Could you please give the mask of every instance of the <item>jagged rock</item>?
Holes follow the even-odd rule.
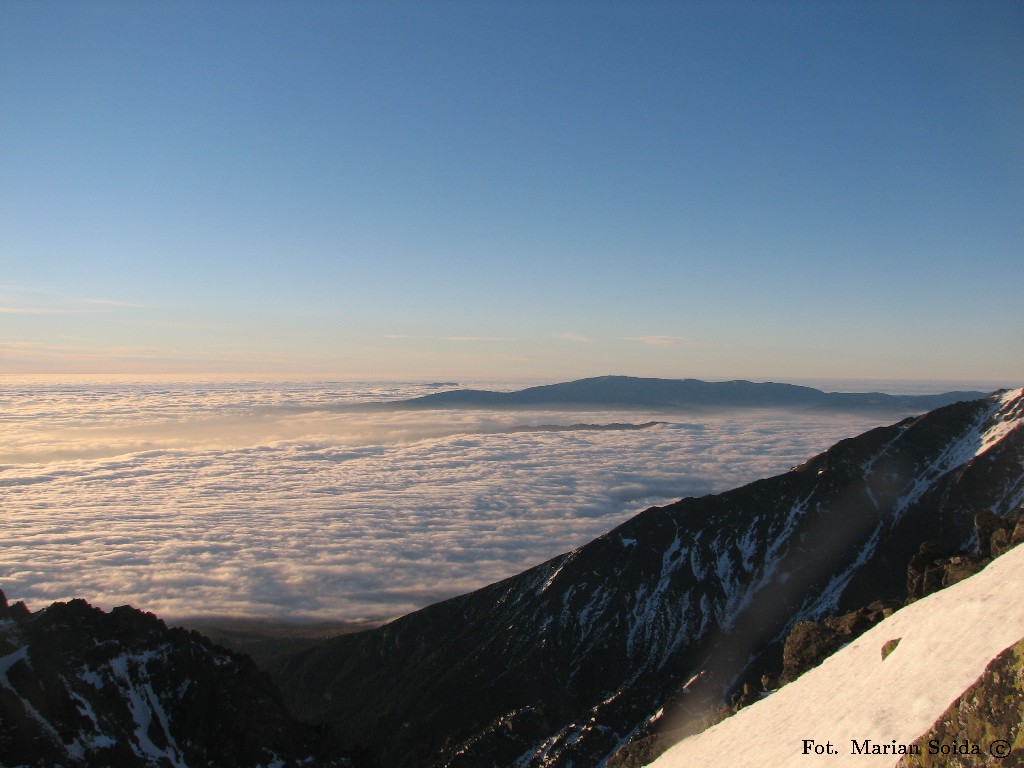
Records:
[[[875,600],[866,606],[835,617],[829,617],[824,620],[825,625],[847,638],[843,642],[848,642],[890,615],[901,605],[899,600]]]
[[[1024,542],[1024,503],[1018,509],[1008,514],[1003,520],[1004,525],[993,532],[990,542],[993,557],[999,556],[1018,544]]]
[[[1024,541],[1024,506],[1001,518],[988,511],[980,513],[976,518],[976,527],[980,554],[989,556],[994,558],[1004,553],[1014,546]]]
[[[910,561],[907,567],[907,594],[910,601],[922,598],[981,570],[991,559],[990,557],[965,555],[962,551],[937,541],[927,541],[922,543],[917,554]]]
[[[1007,551],[1012,548],[1013,544],[1012,539],[1013,533],[1006,529],[1001,528],[993,532],[990,541],[990,550],[993,557],[997,557],[1003,554]]]
[[[1017,523],[1014,529],[1010,542],[1010,548],[1024,542],[1024,515],[1022,515],[1020,520]]]
[[[731,708],[734,713],[746,706],[748,706],[761,698],[760,692],[748,683],[744,683],[740,693],[735,696],[731,703]]]
[[[959,768],[1013,768],[1024,765],[1024,638],[1002,652],[990,663],[977,681],[961,695],[915,743],[920,754],[904,756],[898,763],[898,768],[946,768],[953,765]]]
[[[1012,529],[1012,524],[1006,519],[998,516],[989,511],[982,511],[975,515],[974,523],[978,542],[979,552],[982,556],[993,557],[992,546],[993,535],[998,531],[1004,530],[1008,532]]]
[[[780,681],[782,685],[792,681],[808,670],[816,666],[837,650],[842,643],[841,635],[826,625],[811,621],[802,621],[794,625],[786,639],[783,651],[783,671]]]
[[[908,600],[913,601],[940,590],[977,573],[992,561],[992,556],[981,554],[971,554],[956,550],[935,542],[925,542],[915,557],[911,559],[907,569],[907,582]],[[1001,544],[1006,533],[1005,528],[995,528],[984,551],[1000,554],[1005,551]]]
[[[19,601],[10,606],[3,590],[0,590],[0,619],[18,619],[28,615],[29,611],[24,602]]]
[[[55,604],[32,614],[26,607],[8,606],[0,600],[5,620],[0,626],[0,757],[5,765],[111,766],[115,768],[164,768],[171,765],[215,765],[230,768],[265,766],[298,766],[308,760],[323,766],[353,766],[331,743],[326,731],[298,723],[287,714],[274,683],[247,658],[215,645],[197,633],[169,628],[155,616],[124,606],[106,613],[81,600]]]
[[[818,665],[837,650],[893,613],[901,602],[894,600],[877,600],[864,607],[833,617],[828,617],[822,622],[805,621],[795,624],[786,638],[783,648],[783,671],[778,685],[784,685],[794,680],[808,670]]]
[[[907,566],[907,595],[910,600],[918,599],[941,588],[942,569],[936,564],[958,552],[953,548],[936,541],[929,540],[922,543],[919,548],[918,552],[910,561]]]
[[[987,556],[966,554],[967,555],[958,555],[950,558],[943,568],[942,584],[943,588],[950,586],[981,571],[984,567],[990,563],[992,558]]]

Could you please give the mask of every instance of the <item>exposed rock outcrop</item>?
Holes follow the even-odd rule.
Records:
[[[11,607],[0,592],[0,757],[5,765],[111,766],[115,768],[158,768],[211,765],[233,768],[264,766],[352,766],[354,762],[337,754],[325,731],[298,723],[287,714],[273,681],[247,658],[215,645],[197,633],[168,628],[157,617],[125,606],[106,613],[81,600],[55,604],[34,613],[18,602]]]
[[[1006,649],[989,664],[980,678],[948,708],[928,731],[915,742],[920,754],[908,755],[900,760],[897,768],[1018,768],[1024,764],[1024,637],[1018,642]]]
[[[867,606],[835,617],[829,617],[820,622],[808,621],[799,622],[792,627],[783,646],[783,671],[778,684],[783,685],[795,679],[809,669],[820,664],[823,660],[889,615],[902,604],[896,600],[878,600]]]
[[[907,566],[907,604],[965,579],[979,572],[994,559],[1017,544],[1015,531],[1024,527],[1022,510],[1018,509],[1003,518],[985,510],[975,515],[974,522],[979,551],[971,553],[931,540],[923,542]],[[787,684],[818,664],[901,606],[905,601],[888,600],[874,602],[866,607],[818,622],[810,621],[797,622],[790,630],[783,647],[783,671],[778,685]]]
[[[941,542],[929,540],[923,543],[908,565],[907,572],[907,595],[911,602],[971,576],[983,569],[994,558],[1004,553],[1024,540],[1024,510],[1019,508],[1002,517],[986,510],[976,514],[974,520],[977,552],[968,552]]]

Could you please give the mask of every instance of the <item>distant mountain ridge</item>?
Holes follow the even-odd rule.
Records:
[[[796,620],[815,619],[877,599],[906,595],[907,565],[923,540],[934,539],[951,547],[966,547],[975,537],[974,517],[981,510],[1003,517],[1024,505],[1024,390],[947,406],[843,441],[787,473],[730,491],[649,509],[587,545],[489,587],[427,607],[373,631],[337,638],[298,654],[274,672],[290,705],[305,719],[330,721],[346,739],[357,735],[380,752],[382,763],[399,768],[473,768],[496,765],[535,768],[606,765],[624,746],[662,724],[698,715],[739,683],[759,680],[768,659],[778,657],[782,640]]]
[[[922,412],[960,401],[977,399],[989,393],[960,391],[926,395],[892,395],[878,392],[866,393],[825,392],[811,387],[780,383],[757,383],[743,380],[710,382],[694,379],[666,379],[608,375],[549,385],[542,385],[511,392],[470,389],[458,389],[434,393],[401,401],[376,404],[380,407],[403,409],[462,408],[482,408],[501,409],[535,407],[579,408],[586,407],[642,408],[661,409],[778,407],[844,410],[906,410]]]

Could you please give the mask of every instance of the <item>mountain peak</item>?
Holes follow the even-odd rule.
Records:
[[[86,766],[109,765],[144,768],[193,765],[296,766],[313,763],[325,766],[354,766],[347,758],[331,755],[320,731],[290,719],[272,682],[249,658],[214,645],[200,634],[169,628],[155,616],[124,605],[107,613],[81,599],[55,603],[36,612],[10,609],[0,622],[0,744],[5,764]]]

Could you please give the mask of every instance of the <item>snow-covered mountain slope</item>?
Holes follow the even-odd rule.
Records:
[[[20,602],[10,607],[0,591],[0,766],[116,766],[120,768],[183,768],[206,766],[283,768],[301,765],[354,766],[347,758],[331,755],[320,731],[290,719],[271,680],[247,658],[213,645],[199,634],[168,628],[155,617],[124,606],[106,614],[81,600],[54,604],[33,614]]]
[[[892,768],[899,758],[892,756],[901,746],[913,744],[966,688],[970,687],[997,654],[1024,637],[1024,603],[1021,598],[1024,581],[1024,547],[1018,547],[998,558],[979,574],[903,608],[792,683],[706,731],[680,742],[651,764],[653,768],[685,768],[726,765],[732,768],[777,768],[817,766],[832,768]],[[888,640],[900,641],[885,659],[881,653]],[[978,745],[986,751],[993,745],[991,741]],[[1009,735],[992,733],[992,741]]]
[[[974,515],[985,510],[1003,518],[1024,504],[1024,390],[948,406],[844,441],[785,474],[718,495],[689,499],[646,511],[589,544],[505,581],[416,612],[374,631],[336,639],[296,656],[275,671],[289,703],[303,716],[330,721],[348,737],[365,739],[389,766],[602,766],[630,741],[670,722],[678,724],[698,715],[739,682],[759,680],[792,623],[906,594],[907,564],[925,539],[960,548],[975,542]]]

